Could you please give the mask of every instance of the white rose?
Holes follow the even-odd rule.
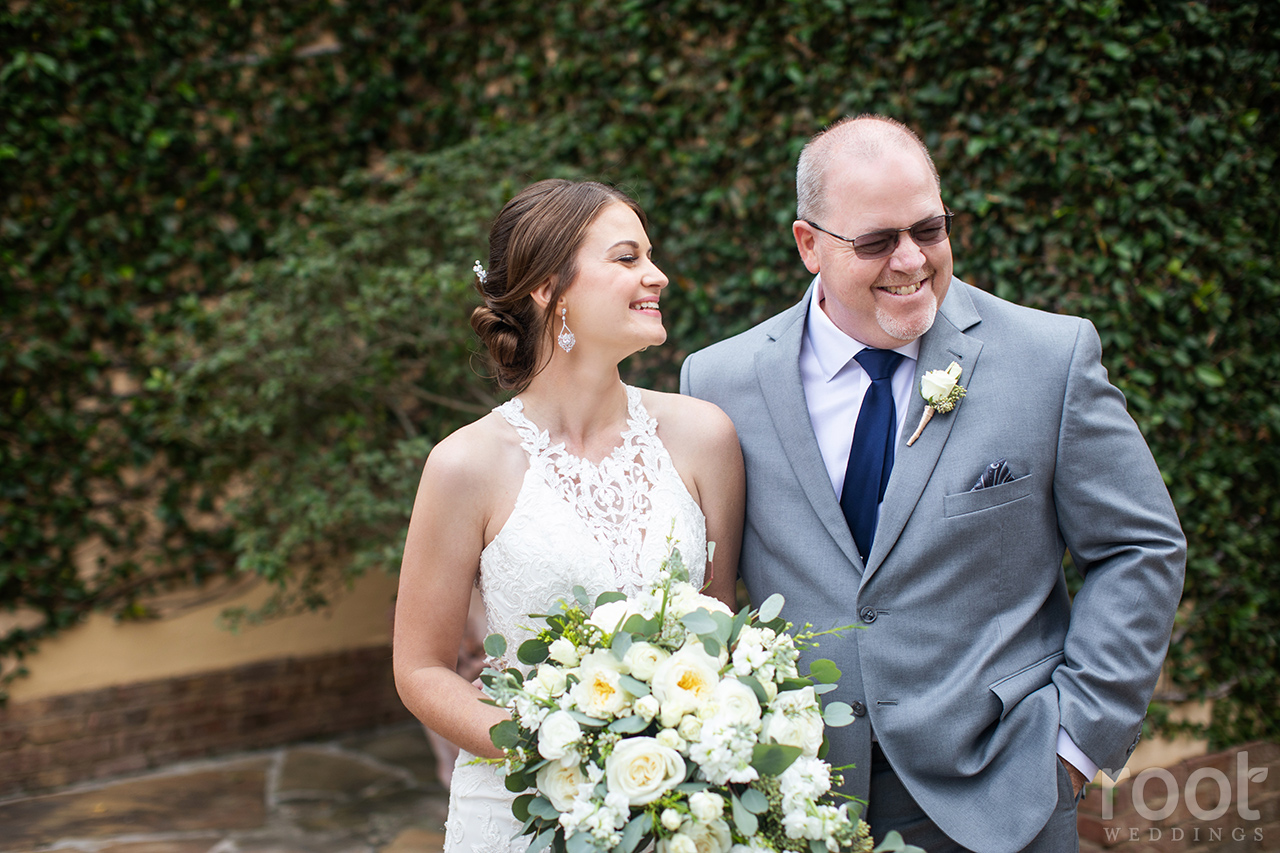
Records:
[[[611,635],[636,611],[627,599],[620,599],[597,606],[586,622],[597,627],[606,634]]]
[[[660,712],[660,706],[656,698],[651,695],[647,695],[636,700],[634,707],[635,713],[644,718],[646,722],[650,722]]]
[[[683,753],[687,746],[686,741],[681,737],[676,729],[672,728],[664,728],[658,734],[656,738],[657,742],[663,746]]]
[[[592,717],[603,719],[618,716],[628,707],[633,698],[621,685],[622,665],[608,650],[595,650],[584,657],[578,671],[579,682],[571,688],[570,695],[580,711]]]
[[[731,832],[727,823],[721,819],[715,819],[708,823],[699,822],[689,825],[683,830],[693,842],[696,853],[728,853],[732,845]]]
[[[706,791],[699,791],[692,794],[689,799],[689,804],[691,812],[700,822],[709,823],[721,817],[724,809],[724,798],[718,794]]]
[[[582,739],[582,731],[576,720],[567,711],[556,711],[547,716],[540,726],[538,741],[538,752],[544,758],[555,761],[561,761],[569,757],[569,765],[577,762],[576,744]]]
[[[686,645],[656,667],[652,681],[653,693],[662,705],[664,721],[668,716],[670,707],[673,714],[677,708],[681,714],[697,710],[700,706],[710,701],[714,690],[719,681],[717,659],[707,654],[700,642],[694,642]]]
[[[640,641],[632,644],[623,657],[623,662],[633,677],[647,682],[652,678],[658,665],[671,656],[669,653],[661,648],[646,642]]]
[[[699,739],[700,734],[702,727],[702,722],[696,715],[690,714],[684,716],[678,725],[677,730],[681,737],[688,741],[695,741]]]
[[[696,843],[687,835],[683,833],[676,833],[670,839],[660,840],[657,845],[657,853],[698,853]]]
[[[824,724],[811,686],[798,690],[779,694],[771,706],[771,713],[765,715],[762,721],[761,738],[763,742],[775,742],[800,748],[805,755],[815,756],[821,746],[824,730]]]
[[[606,760],[605,773],[609,789],[623,794],[631,806],[646,805],[684,781],[686,768],[684,760],[676,750],[661,745],[654,737],[634,737],[620,742]]]
[[[580,660],[577,650],[573,642],[562,636],[551,643],[547,653],[552,659],[566,667],[577,666]]]
[[[735,724],[747,725],[754,731],[759,731],[761,723],[761,709],[757,696],[751,688],[734,678],[728,678],[718,684],[712,696],[716,707],[716,714]]]
[[[536,775],[536,783],[538,790],[548,798],[557,811],[564,813],[571,811],[580,785],[586,780],[579,764],[565,767],[557,762],[552,762],[539,769]]]
[[[565,672],[557,667],[548,664],[544,664],[538,668],[534,681],[534,685],[530,685],[531,691],[547,697],[559,696],[567,688],[567,678]]]
[[[952,362],[946,370],[930,370],[923,375],[921,381],[921,394],[926,400],[931,402],[946,399],[952,392],[957,383],[962,370],[956,362]]]
[[[704,609],[710,612],[718,612],[733,616],[732,611],[722,602],[712,597],[701,594],[692,585],[682,585],[674,589],[668,607],[677,619],[697,609]]]
[[[682,818],[679,812],[671,808],[667,808],[662,812],[660,820],[663,827],[672,832],[678,830],[682,822]]]

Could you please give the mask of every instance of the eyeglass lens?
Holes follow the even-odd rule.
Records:
[[[852,241],[856,256],[865,259],[877,259],[891,254],[897,247],[901,231],[886,230],[867,234],[856,238]],[[945,239],[949,231],[946,215],[940,215],[912,225],[907,231],[918,246],[930,246],[938,243]]]

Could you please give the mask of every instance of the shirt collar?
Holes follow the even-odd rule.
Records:
[[[805,334],[825,381],[830,381],[845,368],[858,352],[869,347],[839,329],[821,307],[823,296],[820,274],[814,278]],[[920,340],[918,338],[893,350],[913,360],[918,359]]]

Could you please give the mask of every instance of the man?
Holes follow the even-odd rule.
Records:
[[[915,133],[889,118],[864,116],[837,124],[810,140],[799,161],[795,244],[814,281],[800,303],[742,334],[690,356],[682,368],[682,391],[718,403],[737,426],[747,466],[748,504],[740,571],[754,602],[780,591],[790,621],[824,627],[858,622],[863,629],[823,643],[818,655],[833,659],[843,672],[839,689],[826,697],[852,705],[855,724],[829,731],[832,765],[857,764],[845,774],[846,791],[869,800],[867,818],[878,837],[893,828],[928,851],[1078,850],[1075,804],[1083,783],[1101,767],[1114,777],[1132,752],[1169,640],[1185,565],[1185,542],[1172,504],[1147,446],[1100,362],[1101,344],[1091,323],[1008,304],[953,277],[949,217],[932,160]],[[912,442],[926,409],[920,379],[955,363],[965,393],[949,412],[942,404]],[[1062,564],[1065,547],[1085,580],[1073,603],[1068,598]]]

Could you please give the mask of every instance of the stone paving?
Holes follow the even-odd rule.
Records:
[[[410,723],[328,740],[181,764],[152,772],[81,785],[45,795],[0,800],[0,853],[39,853],[52,850],[88,853],[434,853],[441,850],[448,795],[437,779],[434,758],[420,725]]]

